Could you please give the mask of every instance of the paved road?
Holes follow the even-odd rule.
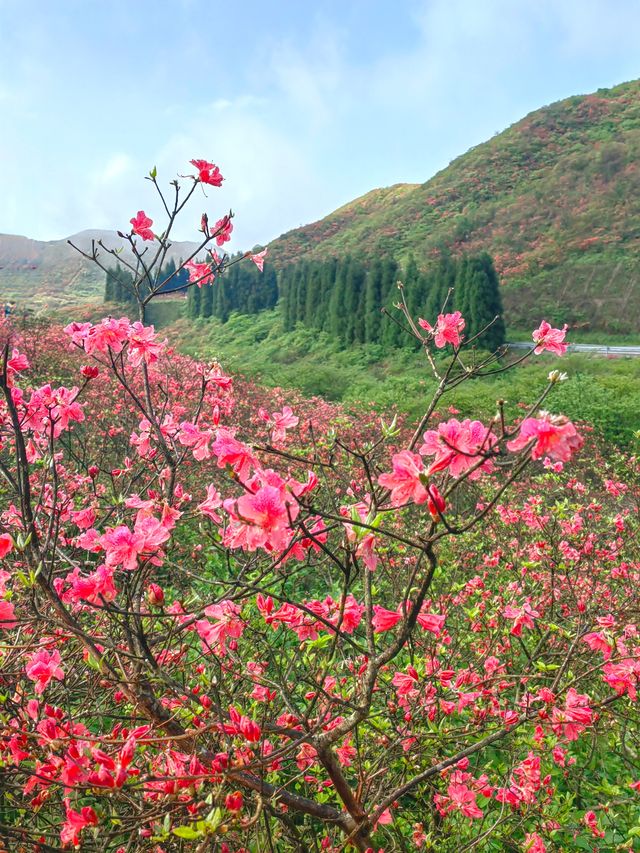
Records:
[[[622,356],[640,357],[640,345],[636,346],[622,346],[590,344],[569,344],[567,352],[584,352],[613,357]],[[511,348],[516,349],[528,349],[532,347],[533,343],[521,342],[514,342],[506,344]]]

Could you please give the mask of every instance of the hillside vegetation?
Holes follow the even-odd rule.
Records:
[[[344,206],[321,221],[287,233],[270,245],[270,257],[277,267],[295,261],[351,254],[366,258],[388,253],[403,263],[411,255],[425,265],[445,246],[455,253],[489,251],[503,282],[506,319],[510,326],[527,325],[533,317],[543,316],[554,322],[566,321],[583,329],[598,329],[612,334],[637,331],[640,321],[640,166],[640,80],[589,95],[572,97],[534,112],[495,137],[467,152],[423,185],[398,185],[385,190],[376,190]]]
[[[104,294],[105,274],[97,265],[86,259],[71,246],[70,242],[85,252],[91,252],[92,241],[102,241],[108,248],[119,249],[125,242],[118,238],[115,232],[99,230],[87,230],[61,240],[39,241],[20,236],[0,234],[0,299],[15,302],[18,310],[45,311],[67,304],[101,300]],[[175,242],[168,254],[168,259],[178,260],[182,257],[188,257],[197,244],[186,242]],[[113,266],[115,262],[104,250],[100,250],[103,263],[107,266]],[[125,249],[120,256],[125,260],[131,260],[131,254]]]
[[[293,331],[285,331],[281,314],[274,310],[252,316],[233,314],[225,324],[218,319],[178,320],[167,331],[180,350],[205,360],[218,359],[228,371],[254,378],[266,386],[296,388],[308,396],[316,395],[346,404],[372,404],[387,412],[393,407],[413,418],[418,417],[436,383],[425,357],[406,347],[386,352],[380,344],[355,344],[344,350],[332,334],[298,324]],[[621,445],[635,448],[640,406],[640,374],[638,358],[609,359],[581,354],[566,354],[560,366],[570,377],[557,388],[555,395],[557,409],[573,419],[589,422],[604,437]],[[475,380],[457,391],[455,403],[462,416],[480,415],[488,419],[495,414],[497,399],[506,400],[507,413],[514,418],[520,414],[519,403],[530,398],[545,380],[550,370],[558,367],[558,360],[545,355],[508,373]],[[155,307],[148,320],[155,323],[172,319],[167,313],[161,313],[158,308],[169,309],[173,303],[165,302]],[[446,401],[441,414],[446,415],[450,400]],[[180,305],[174,301],[174,318]]]

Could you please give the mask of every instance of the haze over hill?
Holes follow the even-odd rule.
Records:
[[[412,254],[421,265],[427,263],[445,246],[455,254],[488,250],[493,256],[504,287],[505,314],[510,325],[526,324],[540,315],[552,320],[610,332],[636,331],[640,325],[640,80],[589,95],[572,97],[536,111],[488,141],[468,151],[424,184],[395,186],[371,192],[346,205],[320,221],[286,233],[270,245],[271,260],[279,266],[305,258],[321,259],[329,256],[391,254],[403,262]]]

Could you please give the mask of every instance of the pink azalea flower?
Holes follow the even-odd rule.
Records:
[[[89,806],[82,807],[80,812],[73,811],[70,806],[69,800],[64,800],[66,812],[66,820],[61,829],[60,835],[63,847],[70,845],[76,848],[80,847],[80,832],[87,826],[98,826],[98,819],[94,810]]]
[[[200,288],[204,284],[208,284],[213,283],[215,277],[211,266],[206,263],[200,263],[192,261],[189,261],[184,264],[184,268],[189,272],[189,283],[196,283]]]
[[[539,834],[534,832],[535,833],[528,833],[525,837],[525,845],[524,850],[528,853],[546,853],[547,848]]]
[[[378,633],[384,632],[391,629],[401,621],[401,615],[396,611],[391,611],[378,605],[373,605],[374,615],[372,620],[372,624],[375,632]]]
[[[134,366],[139,366],[142,361],[149,365],[158,361],[159,356],[163,350],[166,343],[166,338],[164,342],[156,341],[156,334],[153,325],[146,327],[137,321],[132,324],[129,334],[128,360]]]
[[[15,613],[14,606],[11,602],[4,600],[0,600],[0,630],[5,630],[13,628],[18,624],[15,618]]]
[[[127,318],[123,317],[118,320],[114,318],[105,318],[98,324],[92,326],[82,338],[83,332],[76,330],[71,332],[72,339],[80,339],[88,355],[96,351],[105,354],[110,348],[113,353],[119,353],[123,348],[129,336],[131,324]]]
[[[286,507],[281,490],[272,486],[264,486],[254,494],[245,494],[237,500],[238,515],[244,520],[269,532],[286,527],[289,522],[289,512],[293,518],[298,512],[297,505]]]
[[[421,455],[435,455],[434,461],[426,473],[431,474],[445,469],[455,478],[459,477],[469,469],[477,465],[497,442],[496,436],[479,421],[466,419],[462,421],[452,418],[448,422],[438,424],[437,430],[430,430],[424,433],[424,444],[418,449]],[[474,480],[479,478],[483,471],[490,471],[494,468],[491,459],[484,459],[481,465],[469,475],[469,479]]]
[[[422,629],[434,634],[438,638],[442,632],[442,630],[446,619],[445,615],[423,612],[424,606],[417,617],[417,623]]]
[[[477,794],[465,784],[453,782],[447,788],[447,796],[435,794],[434,799],[438,811],[443,815],[453,811],[458,811],[465,816],[473,819],[484,817],[483,813],[478,806],[476,802],[476,798]]]
[[[264,264],[268,251],[267,247],[264,250],[256,254],[250,255],[251,260],[255,263],[260,272],[263,272]]]
[[[563,736],[570,741],[577,740],[580,734],[593,721],[593,712],[589,706],[590,698],[587,694],[578,694],[574,687],[568,689],[564,709],[554,708],[552,714],[552,729],[559,736]]]
[[[603,668],[603,677],[610,687],[620,695],[627,693],[631,700],[635,701],[637,697],[637,687],[640,682],[640,660],[627,658],[618,663],[607,663]]]
[[[563,341],[568,327],[566,323],[562,329],[558,329],[552,328],[548,322],[542,321],[540,327],[532,333],[533,340],[537,345],[534,350],[534,354],[539,354],[546,350],[555,354],[561,357],[566,351],[569,345]]]
[[[199,159],[194,159],[189,162],[198,170],[198,179],[203,183],[217,187],[220,187],[224,179],[216,165],[207,161]]]
[[[87,576],[80,576],[77,569],[64,579],[72,585],[68,594],[69,600],[77,602],[83,600],[95,605],[100,605],[104,602],[113,601],[117,596],[117,590],[114,584],[113,577],[114,571],[113,567],[102,564],[97,566],[96,570]]]
[[[154,241],[155,236],[151,228],[153,221],[142,210],[138,212],[137,216],[131,219],[130,222],[133,227],[132,229],[132,233],[138,235],[145,241]]]
[[[7,533],[0,535],[0,559],[4,558],[13,550],[14,544],[12,537]]]
[[[436,347],[441,348],[449,344],[456,348],[460,346],[462,339],[462,333],[466,325],[460,311],[438,316],[435,328],[431,326],[428,322],[420,318],[418,322],[420,326],[432,334]]]
[[[40,696],[43,692],[52,679],[62,681],[66,675],[60,665],[62,661],[59,651],[56,649],[50,652],[43,648],[35,652],[30,658],[25,667],[25,671],[28,678],[36,683],[35,692]]]
[[[216,235],[216,242],[218,246],[222,246],[223,244],[231,239],[231,233],[233,230],[233,225],[229,216],[228,215],[217,221],[213,230]]]
[[[523,627],[531,629],[534,627],[534,619],[539,617],[539,612],[531,608],[530,604],[525,602],[522,607],[518,608],[508,605],[503,609],[502,614],[506,619],[513,620],[514,624],[510,631],[513,636],[521,636]]]
[[[217,431],[215,443],[211,447],[218,460],[218,467],[223,468],[227,465],[231,466],[241,481],[245,481],[249,475],[251,466],[255,464],[255,458],[250,448],[245,444],[237,440],[229,430],[221,428]]]
[[[213,484],[210,484],[207,488],[207,498],[197,506],[198,511],[205,515],[215,523],[220,524],[222,520],[216,511],[216,510],[222,506],[222,499],[219,493]]]
[[[425,503],[429,498],[429,493],[419,477],[425,473],[421,456],[405,450],[393,455],[392,460],[393,471],[379,476],[378,480],[379,484],[391,490],[391,501],[394,506],[399,506],[410,501],[420,504]]]
[[[540,412],[540,418],[525,418],[520,427],[520,435],[506,444],[511,452],[516,452],[525,447],[531,442],[535,442],[532,447],[531,455],[534,460],[547,456],[551,459],[563,462],[569,461],[572,455],[582,447],[583,439],[577,432],[574,425],[564,416],[553,416],[545,412]]]

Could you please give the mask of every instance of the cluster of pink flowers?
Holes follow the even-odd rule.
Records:
[[[166,347],[167,340],[159,341],[153,326],[144,326],[138,320],[132,323],[124,317],[119,319],[110,318],[103,319],[99,324],[85,323],[71,323],[63,329],[71,338],[73,344],[83,349],[89,355],[112,353],[117,354],[127,348],[127,359],[133,367],[138,366],[144,361],[147,365],[155,364]]]
[[[460,347],[463,339],[462,333],[466,324],[464,319],[460,311],[456,311],[452,313],[438,315],[435,328],[427,321],[421,318],[418,321],[419,325],[428,332],[429,332],[437,348],[443,348],[449,343],[456,349]]]

